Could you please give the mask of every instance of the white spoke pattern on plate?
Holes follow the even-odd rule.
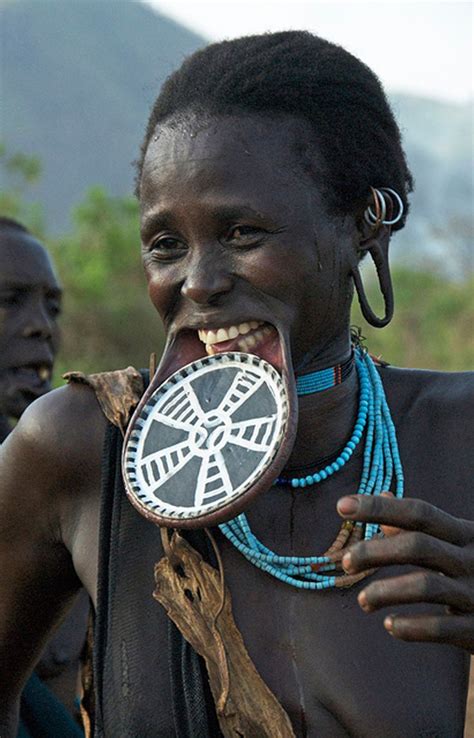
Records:
[[[254,418],[247,420],[232,423],[229,438],[229,442],[254,451],[265,453],[268,449],[268,442],[273,432],[277,415],[273,415],[260,418]]]
[[[205,414],[193,389],[189,384],[177,390],[169,400],[162,407],[160,412],[155,415],[155,418],[166,425],[189,432],[193,431],[195,425],[204,421]]]
[[[155,490],[181,469],[190,459],[193,455],[189,447],[189,441],[187,439],[148,455],[142,462],[141,467],[149,480],[153,480],[156,483]]]
[[[224,493],[227,495],[233,491],[233,489],[222,453],[217,451],[203,458],[197,482],[194,503],[199,508],[210,498],[218,497]],[[215,482],[221,482],[216,486]],[[208,485],[212,485],[209,490]]]
[[[231,415],[248,399],[261,387],[264,382],[264,378],[260,377],[249,372],[238,371],[219,406],[218,410]]]

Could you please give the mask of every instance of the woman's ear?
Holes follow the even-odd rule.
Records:
[[[391,232],[390,226],[381,223],[376,226],[361,219],[358,229],[359,235],[359,240],[354,251],[354,259],[351,267],[351,271],[361,310],[363,315],[367,322],[375,327],[383,327],[389,323],[393,317],[394,305],[393,289],[392,285],[389,262],[389,244]],[[360,260],[368,252],[374,262],[385,306],[385,315],[381,318],[376,315],[368,302],[358,264]]]
[[[386,253],[388,253],[388,247],[392,230],[390,227],[382,223],[376,227],[362,219],[358,225],[359,239],[359,244],[357,249],[361,259],[367,251],[369,251],[375,243]]]
[[[367,321],[375,327],[382,327],[388,324],[393,317],[394,305],[393,291],[389,263],[389,244],[391,232],[391,226],[399,222],[403,217],[405,206],[400,196],[394,189],[386,187],[370,188],[370,193],[364,212],[360,214],[358,225],[359,240],[356,247],[351,270],[362,313]],[[358,263],[365,253],[369,253],[373,259],[385,305],[385,315],[381,318],[376,315],[369,305],[358,266]]]
[[[389,244],[391,235],[391,227],[381,223],[377,228],[363,220],[358,225],[359,240],[356,248],[356,252],[360,261],[368,251],[369,252],[374,248],[379,248],[388,257]]]

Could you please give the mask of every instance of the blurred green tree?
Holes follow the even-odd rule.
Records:
[[[467,271],[465,279],[453,280],[438,271],[424,271],[395,266],[392,271],[395,296],[395,315],[390,325],[381,331],[366,324],[355,299],[352,314],[352,322],[361,328],[371,352],[392,364],[408,367],[420,367],[452,371],[474,369],[474,275]],[[377,280],[366,276],[366,287],[369,301],[380,315],[383,311]]]
[[[63,340],[59,368],[64,371],[72,369],[94,372],[119,368],[132,363],[136,366],[147,366],[150,351],[161,351],[164,337],[160,321],[148,298],[141,263],[138,218],[138,204],[134,198],[111,198],[102,188],[95,187],[88,192],[84,200],[73,212],[73,230],[65,236],[48,243],[63,282],[64,298]]]
[[[22,223],[40,238],[44,237],[45,227],[43,211],[39,203],[28,201],[26,197],[38,182],[41,176],[41,162],[37,157],[24,154],[20,152],[9,153],[5,144],[0,141],[0,175],[2,188],[0,192],[0,213],[4,216],[10,217]],[[9,187],[4,186],[8,176]]]

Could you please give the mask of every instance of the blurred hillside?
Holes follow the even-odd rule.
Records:
[[[439,263],[445,256],[448,273],[456,278],[474,269],[472,245],[473,241],[473,180],[474,164],[473,133],[474,103],[459,105],[408,96],[394,95],[392,99],[393,107],[402,130],[408,161],[415,178],[415,190],[411,198],[412,208],[407,226],[394,240],[393,256],[416,266],[430,266],[430,261]]]
[[[1,50],[0,66],[2,107],[0,135],[9,152],[18,151],[39,157],[43,168],[42,176],[34,192],[34,197],[45,206],[47,230],[56,234],[68,228],[70,209],[83,195],[89,186],[99,184],[116,196],[132,193],[134,174],[132,163],[136,159],[149,110],[163,81],[186,55],[205,43],[202,38],[137,2],[100,0],[0,0]]]
[[[91,185],[102,185],[110,195],[123,196],[132,192],[134,175],[132,162],[137,156],[148,112],[164,79],[186,55],[205,43],[204,39],[138,2],[101,0],[0,0],[2,33],[1,80],[3,105],[0,133],[9,152],[19,151],[39,157],[43,168],[42,177],[31,195],[46,208],[46,231],[56,234],[68,230],[70,209]],[[400,95],[392,97],[395,110],[402,127],[408,156],[416,181],[412,212],[407,227],[393,240],[393,256],[404,263],[424,267],[449,256],[448,275],[457,277],[472,269],[473,171],[472,131],[473,104],[457,105]]]

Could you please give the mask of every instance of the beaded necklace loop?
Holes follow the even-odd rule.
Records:
[[[375,365],[365,349],[355,347],[355,361],[359,383],[359,405],[357,418],[351,438],[334,462],[307,477],[278,478],[275,483],[290,485],[294,488],[303,488],[320,483],[343,467],[349,460],[365,432],[365,442],[362,471],[357,494],[377,495],[388,490],[395,477],[395,496],[403,497],[404,481],[395,429],[385,395],[383,385]],[[374,523],[365,525],[345,521],[335,541],[323,555],[310,557],[280,556],[263,545],[251,531],[246,517],[243,513],[227,523],[219,525],[220,530],[237,549],[254,565],[278,579],[298,588],[315,590],[333,587],[350,586],[368,573],[351,576],[344,573],[341,566],[342,556],[346,549],[358,540],[369,540],[380,533],[379,525]],[[314,378],[314,387],[318,384],[317,378]],[[334,368],[325,371],[334,372]]]

